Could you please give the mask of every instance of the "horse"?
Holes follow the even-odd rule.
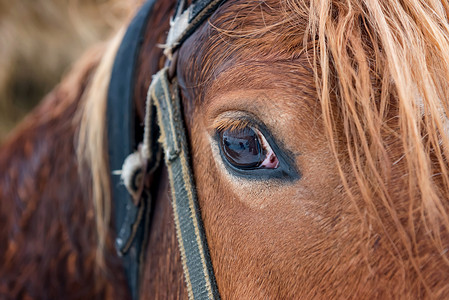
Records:
[[[211,14],[177,49],[174,71],[178,82],[183,120],[185,124],[198,203],[216,283],[221,299],[389,299],[445,299],[449,297],[448,273],[449,185],[449,97],[449,6],[446,1],[390,0],[275,0],[253,1],[230,0],[222,2]],[[27,118],[3,145],[0,154],[0,296],[6,299],[127,299],[131,297],[122,263],[113,246],[117,231],[114,227],[111,175],[115,170],[109,167],[106,111],[109,82],[124,30],[120,30],[107,45],[101,45],[88,52],[66,77]],[[166,165],[161,163],[157,170],[146,178],[153,199],[151,225],[140,275],[138,296],[142,299],[176,299],[190,296],[185,270],[169,193],[172,188]],[[147,91],[156,72],[165,66],[164,45],[175,6],[175,1],[156,1],[145,26],[133,86],[136,146],[144,138]]]

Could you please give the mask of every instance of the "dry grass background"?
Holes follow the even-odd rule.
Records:
[[[32,107],[59,82],[64,73],[68,71],[72,63],[88,48],[95,43],[107,39],[128,16],[129,8],[139,1],[129,0],[0,0],[0,143]]]

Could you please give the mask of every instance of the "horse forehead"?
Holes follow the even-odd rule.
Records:
[[[282,73],[287,75],[282,79],[269,84],[280,86],[291,79],[288,73],[298,69],[298,65],[309,66],[311,59],[304,55],[308,46],[304,44],[304,37],[305,29],[301,26],[294,26],[286,23],[286,12],[281,9],[276,9],[279,1],[264,1],[255,5],[266,8],[254,9],[254,6],[243,1],[226,1],[209,20],[185,41],[179,52],[178,66],[180,70],[179,74],[181,85],[185,82],[188,89],[202,92],[216,82],[219,76],[225,73],[232,85],[251,81],[252,85],[264,85],[272,77],[270,73],[278,73],[276,79],[280,79]],[[308,70],[304,67],[302,72],[307,73],[307,77],[313,79],[310,66]],[[263,72],[262,68],[264,64],[271,68],[265,68],[266,72]],[[242,16],[242,9],[248,9],[247,13]],[[217,82],[225,84],[226,80],[221,79]],[[265,10],[270,11],[269,15]]]
[[[229,64],[218,72],[216,72],[213,79],[209,79],[203,86],[203,95],[201,103],[195,103],[200,107],[209,110],[221,105],[235,104],[240,101],[246,105],[251,105],[250,109],[257,109],[257,105],[269,105],[276,110],[277,115],[282,112],[300,114],[311,109],[316,110],[317,100],[313,73],[308,66],[305,60],[288,61],[284,60],[280,61],[268,61],[263,59],[240,61]]]

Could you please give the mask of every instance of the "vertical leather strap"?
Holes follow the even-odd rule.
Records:
[[[121,170],[124,159],[136,149],[135,136],[135,113],[133,100],[135,81],[135,71],[146,25],[149,16],[156,1],[150,0],[145,2],[130,24],[126,32],[116,56],[111,75],[108,93],[107,116],[109,165],[111,172],[111,180],[112,196],[114,204],[115,223],[117,235],[116,245],[119,252],[123,257],[123,262],[126,273],[127,280],[133,299],[138,299],[140,265],[142,258],[144,243],[148,228],[149,206],[149,197],[143,197],[138,206],[134,204],[130,195],[121,180],[119,175],[115,175],[114,171]]]
[[[181,112],[178,86],[175,79],[168,81],[167,68],[160,71],[154,78],[149,91],[150,96],[147,101],[154,102],[157,112],[171,187],[176,228],[185,278],[190,299],[219,299],[219,296],[210,258],[188,159],[187,141]],[[122,170],[122,164],[127,157],[138,156],[139,152],[131,154],[136,147],[135,139],[133,94],[136,64],[143,38],[145,25],[156,0],[150,0],[145,3],[129,26],[118,52],[114,64],[108,94],[108,106],[107,110],[108,124],[109,159],[111,171]],[[144,193],[142,199],[132,199],[119,177],[112,175],[111,179],[117,232],[116,246],[119,254],[123,255],[123,260],[133,299],[138,299],[140,271],[149,224],[150,196]],[[165,53],[170,60],[173,56],[174,52],[217,8],[225,0],[200,0],[192,1],[192,5],[185,10],[186,0],[179,0],[176,13],[167,40]],[[151,113],[153,106],[150,102],[147,106],[147,118],[143,151],[144,166],[136,165],[134,170],[144,172],[147,168],[146,159],[150,165],[157,160],[148,147],[151,131],[153,120]],[[130,179],[137,173],[131,173]]]
[[[173,206],[177,236],[189,298],[194,299],[220,299],[211,262],[195,189],[193,177],[189,163],[188,145],[182,116],[178,85],[175,77],[171,83],[168,79],[168,68],[164,68],[155,75],[149,90],[150,95],[149,99],[153,102],[156,107],[161,136],[160,138],[164,151],[165,160],[168,170],[171,187]]]

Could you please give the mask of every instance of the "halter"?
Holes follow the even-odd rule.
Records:
[[[178,0],[165,47],[164,53],[167,58],[166,66],[154,75],[147,96],[143,145],[136,151],[133,93],[134,89],[135,69],[144,33],[144,29],[156,0],[148,0],[141,8],[129,26],[117,53],[112,72],[108,93],[107,113],[110,169],[119,171],[112,172],[111,178],[117,235],[116,248],[124,263],[127,279],[133,299],[139,299],[139,281],[150,224],[151,197],[145,185],[144,179],[146,174],[153,174],[159,165],[162,149],[169,176],[177,237],[189,299],[220,299],[212,266],[190,166],[186,134],[181,111],[181,104],[176,74],[176,52],[182,44],[225,0],[194,0],[188,8],[185,0]],[[160,134],[161,146],[157,141]]]

